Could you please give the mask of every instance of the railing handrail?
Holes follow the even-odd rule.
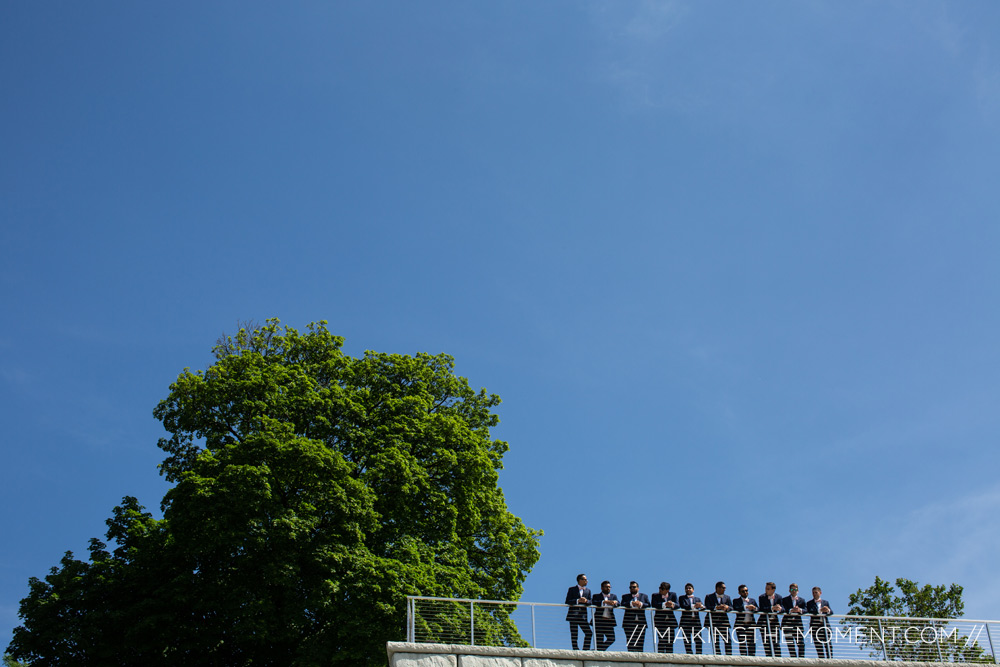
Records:
[[[944,622],[957,621],[964,623],[1000,623],[998,620],[992,620],[972,619],[964,617],[948,618],[879,616],[869,615],[813,614],[804,613],[796,614],[791,614],[787,612],[735,611],[724,612],[707,609],[694,610],[677,607],[676,609],[661,609],[650,607],[642,609],[634,609],[624,606],[619,606],[614,609],[639,611],[678,612],[741,614],[764,614],[778,616],[804,616],[808,617],[819,616],[827,618],[858,620],[883,620]],[[558,603],[462,598],[455,598],[409,595],[407,599],[420,600],[493,604],[541,606],[570,608],[571,607],[593,607],[597,609],[605,609],[601,606],[592,604],[582,605],[573,605]]]
[[[593,634],[599,652],[606,650],[617,641],[615,627],[623,631],[628,651],[644,650],[647,630],[651,625],[653,648],[659,652],[673,652],[676,639],[683,640],[685,653],[702,653],[705,631],[713,655],[731,655],[736,646],[742,655],[757,655],[756,646],[762,646],[766,657],[781,657],[783,643],[789,657],[804,658],[807,639],[819,659],[842,658],[845,643],[849,652],[855,649],[886,660],[951,663],[992,663],[1000,666],[1000,658],[995,651],[990,625],[1000,625],[1000,621],[953,618],[910,617],[778,612],[653,607],[603,606],[601,601],[579,604],[423,596],[407,596],[407,637],[410,642],[450,643],[466,645],[529,646],[561,645],[568,639],[555,640],[556,620],[568,623],[570,642],[575,650],[581,632],[584,636],[584,649],[589,648]],[[546,618],[540,640],[537,633],[536,611]],[[761,644],[755,644],[755,633],[760,632]],[[524,639],[530,627],[530,644]],[[608,612],[621,622],[617,625]]]

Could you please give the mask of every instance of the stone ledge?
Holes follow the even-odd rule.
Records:
[[[941,667],[942,663],[837,659],[748,657],[740,656],[644,653],[584,651],[526,648],[476,646],[467,645],[388,642],[386,646],[390,667],[631,667],[647,667],[670,664],[683,665],[717,665],[771,667],[802,667],[809,665],[828,667]],[[430,659],[432,655],[444,659],[436,662]]]

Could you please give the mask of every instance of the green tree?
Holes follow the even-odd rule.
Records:
[[[538,535],[508,510],[497,478],[508,443],[490,438],[499,397],[474,389],[453,371],[453,359],[447,355],[343,354],[341,337],[331,335],[322,321],[301,332],[269,319],[265,325],[245,328],[217,342],[214,362],[206,371],[183,371],[153,413],[169,434],[158,443],[167,454],[159,470],[172,485],[161,502],[163,518],[158,520],[128,496],[107,522],[112,549],[92,539],[89,562],[75,559],[71,552],[42,580],[32,577],[8,654],[32,664],[170,665],[383,665],[385,641],[404,638],[406,594],[517,600],[525,577],[538,559]],[[513,644],[521,641],[503,609],[482,625]]]
[[[962,597],[963,587],[953,583],[949,587],[928,585],[921,586],[916,582],[903,578],[896,579],[895,584],[899,592],[888,582],[876,577],[873,585],[866,589],[859,589],[849,596],[848,616],[841,623],[856,630],[863,648],[870,648],[872,656],[883,656],[887,659],[915,661],[993,662],[992,658],[968,633],[948,621],[963,616],[964,604]],[[870,621],[862,617],[882,617],[877,621]]]

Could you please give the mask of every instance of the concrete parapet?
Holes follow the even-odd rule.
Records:
[[[616,652],[580,651],[549,649],[473,646],[468,645],[389,642],[387,646],[390,667],[653,667],[665,665],[759,667],[940,667],[941,663],[803,658],[779,658],[732,656],[706,654],[702,655]]]

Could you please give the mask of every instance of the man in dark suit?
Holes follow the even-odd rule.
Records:
[[[781,599],[776,592],[776,583],[767,581],[765,588],[765,593],[758,597],[758,609],[761,613],[758,618],[758,624],[766,657],[781,657],[779,615],[783,610]]]
[[[789,657],[805,658],[805,647],[803,626],[801,616],[805,609],[806,600],[798,596],[798,585],[794,583],[789,586],[789,595],[782,600],[782,605],[785,614],[782,623],[782,630],[789,653]]]
[[[695,646],[697,654],[702,654],[703,641],[701,635],[701,624],[699,612],[705,608],[700,598],[694,595],[694,586],[689,582],[685,586],[685,595],[679,598],[678,603],[681,609],[680,628],[680,633],[685,646],[686,654],[692,654],[692,641]]]
[[[726,655],[732,655],[732,650],[728,612],[732,610],[732,601],[729,595],[725,594],[726,586],[724,582],[720,581],[715,584],[715,592],[706,596],[705,605],[709,610],[708,619],[714,652],[720,655],[719,646],[720,641]]]
[[[806,613],[811,615],[810,620],[809,634],[816,648],[818,659],[832,658],[831,631],[826,616],[832,613],[828,601],[822,598],[821,587],[812,587],[812,594],[813,598],[806,603]]]
[[[625,609],[622,626],[626,639],[629,652],[642,652],[644,645],[644,639],[647,626],[647,621],[645,611],[650,605],[648,595],[639,592],[639,587],[635,581],[631,581],[629,588],[630,592],[622,597],[622,605]]]
[[[565,604],[570,605],[565,619],[569,622],[572,650],[578,650],[577,640],[578,630],[582,630],[584,637],[583,650],[589,650],[592,636],[592,630],[587,616],[588,612],[587,608],[591,601],[591,592],[587,585],[588,580],[585,574],[580,573],[577,578],[577,585],[570,587],[567,592]]]
[[[654,594],[651,599],[651,604],[654,610],[653,614],[657,645],[657,651],[661,653],[673,653],[673,645],[675,638],[675,632],[678,624],[675,614],[672,610],[678,607],[677,594],[670,591],[670,584],[666,582],[661,582],[658,593]]]
[[[739,597],[733,601],[733,607],[736,613],[733,625],[741,656],[755,656],[756,652],[754,635],[755,619],[754,613],[757,609],[755,602],[749,595],[748,587],[742,584],[738,588]]]
[[[617,594],[611,593],[611,583],[606,580],[601,583],[601,592],[593,596],[592,604],[600,609],[595,609],[594,620],[597,650],[604,651],[616,640],[615,632],[616,622],[614,611],[619,605]]]

